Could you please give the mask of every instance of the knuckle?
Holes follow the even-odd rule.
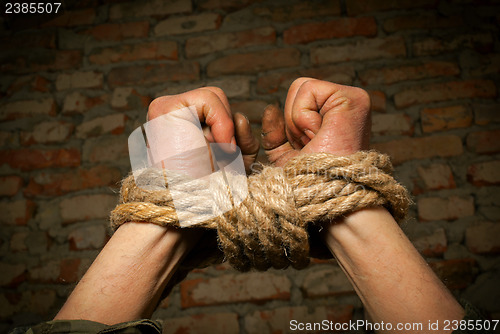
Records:
[[[149,105],[148,110],[148,119],[151,120],[162,115],[163,113],[163,107],[167,98],[166,96],[162,96],[162,97],[155,98]]]
[[[199,88],[200,91],[204,93],[202,94],[208,94],[204,96],[210,96],[214,98],[217,98],[222,101],[227,98],[224,92],[221,88],[213,86],[209,86],[205,87]]]
[[[356,89],[356,95],[359,102],[358,102],[361,107],[367,112],[370,112],[371,106],[371,99],[369,93],[365,90],[361,88],[355,87]]]
[[[224,91],[220,88],[215,86],[206,86],[208,87],[204,87],[204,89],[208,90],[217,95],[225,95]]]
[[[296,79],[295,79],[290,86],[290,89],[297,87],[301,87],[306,83],[317,79],[315,79],[308,77],[300,77]]]

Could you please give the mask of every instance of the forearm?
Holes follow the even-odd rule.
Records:
[[[411,323],[418,322],[423,324],[424,333],[429,321],[462,319],[464,315],[463,309],[433,272],[408,239],[388,212],[381,208],[360,210],[348,216],[340,222],[329,225],[325,232],[324,236],[328,246],[351,281],[369,314],[372,322]]]
[[[179,230],[169,229],[150,224],[128,223],[121,226],[106,245],[70,296],[64,306],[56,316],[54,320],[71,319],[83,319],[108,324],[112,324],[150,317],[159,300],[165,286],[168,282],[182,258],[191,247],[193,240],[184,234],[181,239]]]

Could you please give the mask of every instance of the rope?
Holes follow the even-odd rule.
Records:
[[[226,260],[240,272],[252,269],[265,270],[271,267],[278,268],[293,267],[300,270],[309,264],[309,255],[321,256],[329,254],[323,245],[314,245],[315,249],[310,249],[309,240],[322,224],[334,220],[361,209],[376,206],[385,206],[399,223],[405,218],[410,202],[406,189],[391,176],[393,169],[389,157],[374,151],[362,151],[349,156],[339,156],[323,153],[299,156],[291,160],[282,168],[263,165],[261,171],[248,177],[248,195],[239,206],[215,218],[209,215],[213,208],[204,207],[199,198],[214,190],[203,180],[182,181],[181,176],[169,175],[169,190],[164,188],[166,176],[163,171],[149,170],[140,175],[147,180],[147,189],[136,185],[133,175],[128,176],[122,183],[120,204],[111,212],[111,227],[115,230],[122,224],[130,221],[151,223],[163,226],[179,226],[178,214],[172,198],[183,198],[183,192],[188,195],[182,206],[193,207],[197,217],[201,217],[205,214],[211,218],[194,223],[189,226],[216,231],[217,245],[213,239],[205,240],[188,255],[183,264],[185,268],[203,267]],[[181,190],[170,185],[182,184]]]

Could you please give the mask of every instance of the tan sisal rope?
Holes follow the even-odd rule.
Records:
[[[271,267],[280,268],[291,266],[298,269],[304,268],[308,264],[310,255],[314,256],[324,251],[314,252],[309,246],[313,231],[321,229],[321,225],[363,208],[381,206],[387,208],[399,223],[405,218],[410,202],[407,190],[391,176],[393,170],[389,157],[374,151],[362,151],[349,156],[337,156],[325,153],[302,155],[292,159],[282,168],[270,166],[263,166],[261,172],[248,176],[248,196],[241,204],[222,215],[191,226],[217,231],[218,248],[214,238],[201,242],[198,248],[191,252],[183,263],[185,267],[201,267],[219,262],[224,259],[228,260],[232,266],[241,271],[252,269],[265,270]],[[134,178],[131,174],[122,183],[120,204],[111,212],[111,228],[116,229],[122,224],[130,221],[151,223],[163,226],[180,226],[169,189],[155,190],[145,190],[136,186]],[[165,181],[161,175],[153,175],[160,183]],[[197,188],[195,183],[185,187]],[[191,205],[197,205],[196,197]],[[317,243],[311,243],[315,248]]]

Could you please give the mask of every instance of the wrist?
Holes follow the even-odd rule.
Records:
[[[352,283],[354,288],[374,322],[423,322],[439,320],[460,320],[463,316],[463,310],[451,294],[433,272],[399,227],[388,211],[383,208],[378,207],[361,210],[347,216],[342,220],[327,226],[323,235],[325,242]]]
[[[137,223],[125,223],[116,231],[77,286],[55,319],[84,319],[108,324],[112,324],[150,317],[159,301],[165,287],[183,258],[197,241],[200,235],[200,231],[166,228],[151,224]],[[121,305],[120,309],[115,307]],[[122,302],[127,299],[127,303]]]
[[[388,239],[400,233],[393,233],[400,230],[397,224],[387,210],[382,207],[373,207],[360,210],[347,215],[340,220],[331,223],[327,225],[322,234],[323,239],[332,252],[337,253],[343,251],[352,251],[364,249],[373,243],[375,245],[380,243],[376,238],[383,232]],[[387,233],[386,228],[390,228],[391,233]],[[361,245],[364,247],[357,247]]]
[[[153,224],[129,222],[117,229],[113,237],[115,240],[112,251],[114,254],[120,252],[128,257],[129,264],[132,268],[136,266],[144,271],[142,274],[153,279],[151,283],[152,291],[160,295],[164,288],[174,274],[181,261],[185,257],[198,241],[202,232],[194,229],[182,229],[170,227],[164,227]]]

